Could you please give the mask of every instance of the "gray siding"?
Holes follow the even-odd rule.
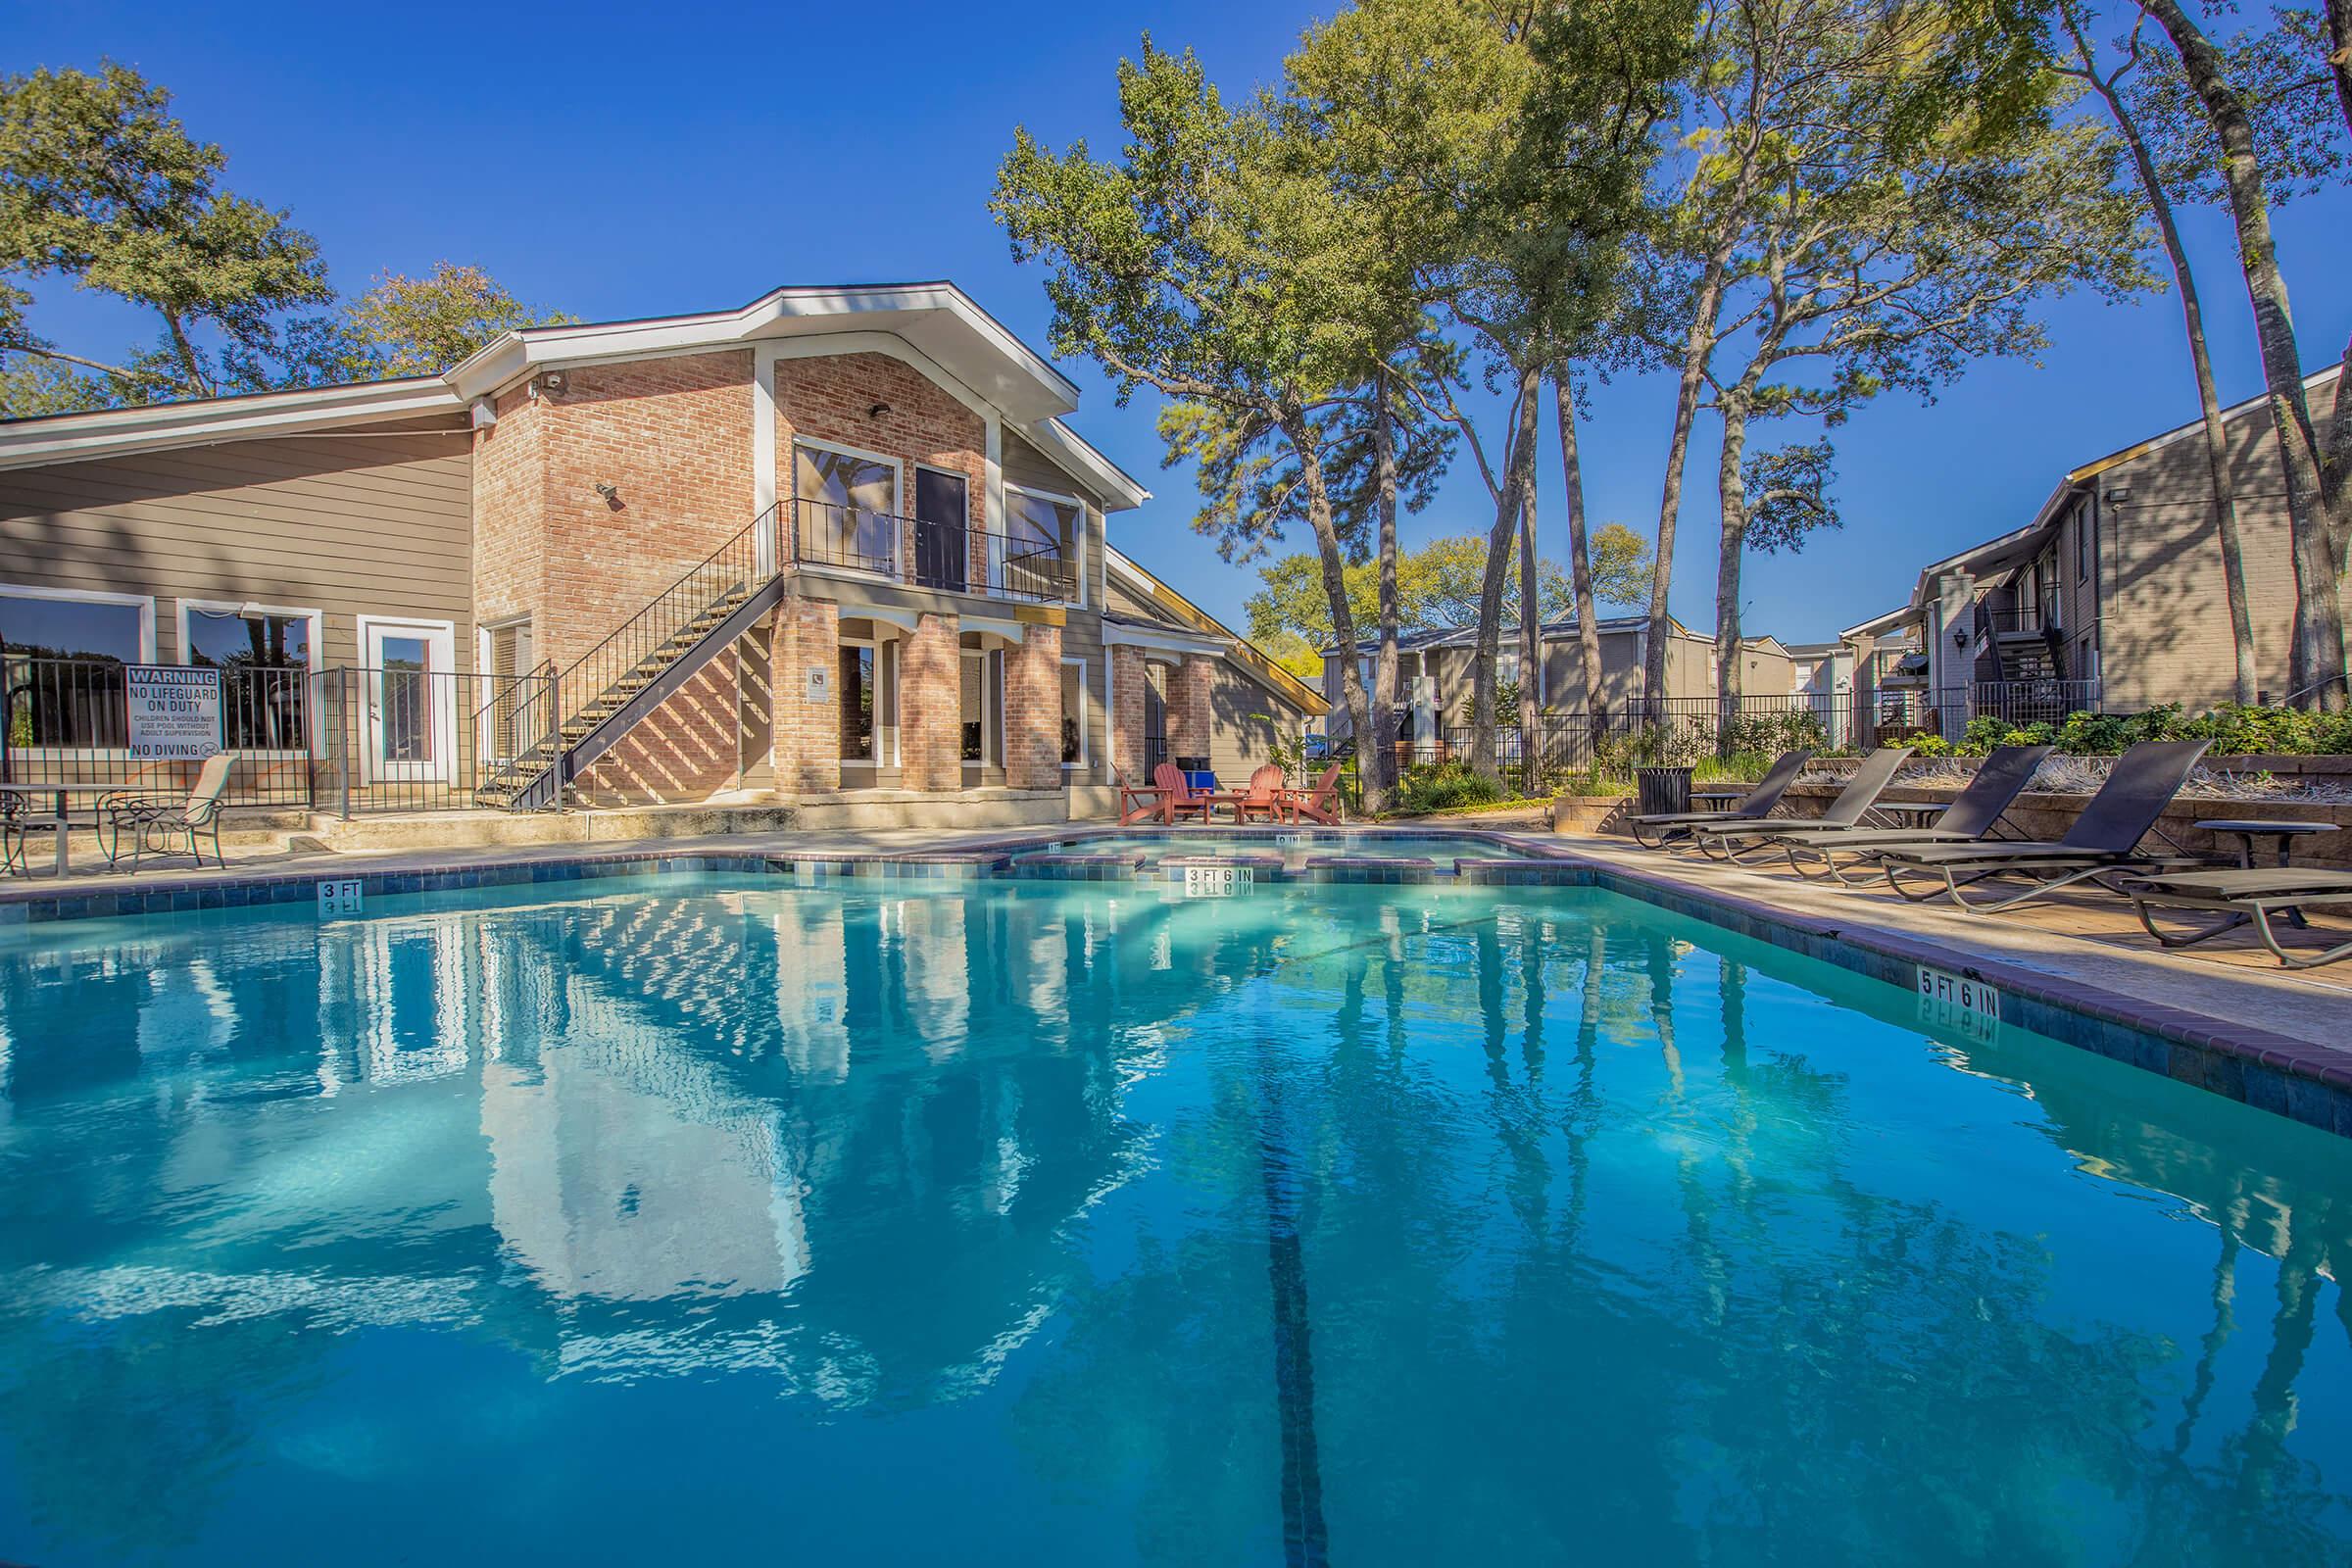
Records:
[[[1222,783],[1238,787],[1253,768],[1271,760],[1271,746],[1277,738],[1295,738],[1301,729],[1303,715],[1257,681],[1220,660],[1211,692],[1212,731],[1211,765]]]
[[[177,602],[180,598],[316,609],[323,612],[321,666],[357,662],[356,616],[404,616],[455,622],[459,666],[472,662],[470,457],[465,434],[377,434],[248,441],[0,472],[0,584],[153,595],[158,659],[178,661]]]

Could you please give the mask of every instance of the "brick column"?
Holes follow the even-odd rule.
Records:
[[[958,620],[954,614],[922,613],[913,632],[901,642],[899,702],[901,784],[910,790],[945,792],[961,788],[961,676]]]
[[[1008,788],[1046,791],[1061,788],[1061,627],[1029,624],[1021,645],[1004,651],[1005,771]]]
[[[828,602],[793,596],[777,610],[772,646],[771,765],[777,789],[788,792],[826,792],[840,789],[838,606]],[[822,671],[822,701],[809,702],[809,672]]]
[[[1202,655],[1186,655],[1173,671],[1168,695],[1167,731],[1170,757],[1207,757],[1211,751],[1213,728],[1212,695],[1215,670],[1214,660]]]
[[[1107,649],[1111,673],[1112,701],[1107,739],[1112,765],[1138,787],[1149,783],[1144,767],[1146,675],[1144,652],[1132,646],[1114,645]]]

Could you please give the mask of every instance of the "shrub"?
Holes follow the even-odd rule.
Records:
[[[1493,804],[1505,799],[1500,783],[1474,770],[1465,762],[1454,760],[1433,764],[1416,764],[1405,769],[1396,796],[1396,809],[1403,814],[1418,814],[1465,807]]]

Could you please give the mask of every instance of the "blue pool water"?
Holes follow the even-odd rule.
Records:
[[[574,884],[530,900],[386,901],[364,921],[255,915],[74,924],[0,941],[0,1558],[30,1564],[829,1561],[961,1563],[2319,1564],[2352,1558],[2352,1145],[2038,1038],[1937,1036],[1906,994],[1592,890],[1301,888],[1211,903],[1117,885],[811,888],[718,878]]]
[[[1450,869],[1456,859],[1513,858],[1517,853],[1506,846],[1469,837],[1386,832],[1346,834],[1320,833],[1308,830],[1244,835],[1222,830],[1205,833],[1122,833],[1066,841],[1056,849],[1087,853],[1136,853],[1154,860],[1166,855],[1275,855],[1292,861],[1343,857],[1430,858],[1440,869]]]

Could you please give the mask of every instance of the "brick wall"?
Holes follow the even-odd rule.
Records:
[[[1023,643],[1005,650],[1004,677],[1005,771],[1008,788],[1037,790],[1057,789],[1061,786],[1061,627],[1033,624],[1025,628]]]
[[[594,807],[699,802],[740,780],[739,662],[734,649],[717,656],[574,781],[576,803]]]
[[[914,509],[915,465],[924,465],[965,476],[974,582],[985,581],[985,546],[978,533],[991,527],[986,483],[986,427],[982,418],[905,363],[885,355],[864,353],[777,362],[775,373],[779,492],[789,498],[798,489],[792,443],[800,435],[898,460],[904,468],[897,512],[911,518]],[[911,524],[900,541],[902,564],[912,561]],[[888,405],[878,414],[870,412],[876,404]]]
[[[776,788],[789,792],[834,791],[840,787],[838,607],[822,600],[791,597],[778,608],[773,634],[772,769]],[[808,701],[808,672],[812,668],[824,671],[826,700],[817,704]]]
[[[918,616],[915,631],[902,642],[899,696],[900,711],[901,782],[906,790],[955,791],[961,785],[961,672],[958,620],[955,615],[925,613]]]
[[[1167,697],[1168,709],[1166,724],[1170,758],[1211,755],[1214,742],[1213,699],[1216,676],[1216,661],[1201,655],[1186,655],[1172,672]]]
[[[1112,699],[1109,733],[1110,758],[1114,768],[1125,774],[1130,783],[1139,786],[1149,782],[1144,768],[1145,702],[1147,675],[1143,651],[1132,646],[1116,645],[1107,648],[1110,663]]]
[[[475,434],[471,483],[474,523],[472,542],[473,595],[476,620],[499,620],[536,612],[542,598],[545,555],[539,510],[545,490],[545,459],[538,404],[519,387],[495,401],[496,421]]]

